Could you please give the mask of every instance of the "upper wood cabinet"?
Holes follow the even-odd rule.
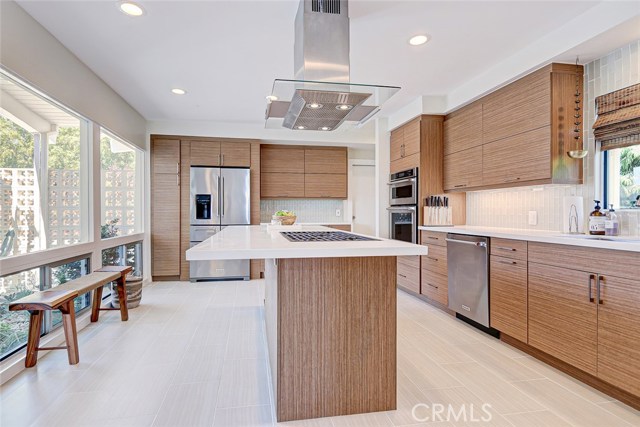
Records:
[[[235,167],[249,167],[251,163],[250,149],[250,143],[246,142],[230,142],[214,140],[193,140],[188,142],[190,143],[190,152],[191,164],[195,166],[207,166],[216,167],[220,166]]]
[[[550,64],[448,115],[445,121],[445,191],[465,191],[471,189],[483,189],[546,184],[582,184],[582,159],[571,159],[566,152],[582,147],[582,125],[575,134],[575,92],[576,80],[582,88],[582,67],[566,64]],[[466,183],[458,177],[459,171],[451,172],[446,169],[459,165],[460,154],[481,146],[483,150],[475,160],[481,165],[481,171],[475,170],[473,183]]]
[[[220,166],[220,143],[211,141],[190,141],[190,154],[191,164],[194,166]]]
[[[287,173],[261,173],[261,177],[260,190],[262,198],[305,198],[305,174]]]
[[[176,139],[153,139],[152,144],[152,173],[156,174],[161,173],[174,174],[174,175],[179,173],[180,161],[180,140]]]
[[[444,123],[444,154],[447,155],[482,145],[482,110],[483,106],[481,102],[475,102],[446,116]]]
[[[347,199],[347,174],[310,174],[306,173],[304,176],[304,198],[328,198]]]
[[[305,174],[305,152],[304,148],[298,147],[292,147],[272,145],[261,145],[261,173],[296,173]]]
[[[347,174],[347,151],[343,148],[306,148],[304,151],[304,172],[307,174]]]
[[[483,160],[482,155],[483,149],[481,145],[476,147],[453,153],[444,157],[444,190],[457,190],[464,191],[469,188],[480,186],[482,183],[482,178]]]
[[[390,145],[390,150],[391,170],[394,172],[409,169],[420,166],[420,159],[419,154],[421,150],[421,118],[419,117],[405,124],[391,132]]]

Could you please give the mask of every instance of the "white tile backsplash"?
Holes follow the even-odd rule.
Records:
[[[294,212],[297,216],[297,222],[316,223],[340,223],[345,222],[345,204],[343,200],[321,199],[270,199],[266,200],[261,200],[260,204],[261,208],[261,223],[269,223],[273,214],[279,210],[289,210]],[[340,209],[342,215],[336,216],[336,209]]]
[[[605,56],[585,65],[584,92],[584,126],[585,143],[589,153],[584,163],[584,184],[580,185],[531,187],[471,192],[467,192],[467,224],[479,226],[561,231],[563,216],[562,199],[566,196],[582,196],[585,203],[583,207],[586,219],[594,206],[593,200],[602,193],[600,157],[596,155],[596,146],[592,130],[595,119],[595,98],[599,96],[640,82],[640,39]],[[640,235],[640,210],[618,211],[621,222],[621,235]],[[534,226],[528,224],[528,213],[531,209],[538,212],[538,224]]]

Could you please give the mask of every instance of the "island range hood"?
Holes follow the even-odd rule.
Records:
[[[379,111],[382,104],[400,89],[399,87],[350,83],[350,78],[348,0],[301,0],[295,21],[294,64],[294,79],[275,79],[271,95],[267,97],[267,106],[265,115],[267,128],[286,128],[295,130],[332,131],[342,127],[357,127],[362,125]]]

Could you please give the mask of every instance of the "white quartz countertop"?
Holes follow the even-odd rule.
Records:
[[[461,234],[530,241],[535,242],[549,243],[617,250],[640,252],[640,238],[632,236],[626,236],[614,237],[606,236],[572,235],[559,232],[501,228],[472,226],[433,227],[429,226],[418,226],[420,230]],[[593,238],[603,238],[607,240],[599,240]]]
[[[252,226],[230,226],[208,239],[186,251],[187,261],[214,260],[250,259],[320,258],[347,257],[390,256],[428,255],[428,247],[394,240],[382,239],[374,241],[313,242],[291,242],[281,235],[279,230],[267,231],[267,227],[263,225]],[[304,225],[302,229],[292,231],[338,231],[327,227]]]

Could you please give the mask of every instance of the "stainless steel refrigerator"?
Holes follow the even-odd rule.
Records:
[[[190,247],[194,246],[219,232],[226,227],[230,227],[250,224],[250,168],[225,168],[192,166],[190,170]],[[190,281],[209,280],[249,280],[250,266],[249,260],[231,260],[227,261],[190,261]]]

